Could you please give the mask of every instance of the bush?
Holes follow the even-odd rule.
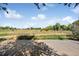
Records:
[[[72,26],[72,27],[73,39],[75,40],[79,40],[79,20],[75,22],[74,22]]]

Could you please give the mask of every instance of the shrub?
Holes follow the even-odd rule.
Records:
[[[79,20],[77,21],[75,21],[72,26],[72,27],[73,39],[78,40],[79,40]]]

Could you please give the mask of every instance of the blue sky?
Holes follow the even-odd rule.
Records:
[[[42,9],[38,10],[37,7],[32,3],[20,3],[14,4],[16,3],[11,3],[6,6],[8,8],[9,14],[8,14],[4,12],[1,12],[0,10],[0,26],[10,26],[20,28],[36,27],[42,27],[40,28],[45,27],[51,25],[53,25],[57,23],[64,24],[68,24],[73,22],[77,20],[79,16],[78,17],[79,13],[79,6],[78,6],[75,8],[74,9],[72,4],[72,7],[69,8],[68,6],[64,6],[63,4],[54,4],[56,3],[52,4],[47,4],[47,6],[42,6],[40,3],[40,8]]]

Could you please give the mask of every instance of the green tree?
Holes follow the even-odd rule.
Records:
[[[65,25],[61,25],[61,30],[67,30],[67,26]]]
[[[51,26],[47,26],[46,29],[51,30],[53,30],[53,26],[49,25]]]
[[[54,30],[60,30],[61,28],[61,27],[60,23],[56,23],[53,27]]]
[[[79,40],[79,20],[75,21],[72,25],[72,27],[73,39],[75,39]]]
[[[72,24],[70,24],[67,26],[67,30],[72,30]]]

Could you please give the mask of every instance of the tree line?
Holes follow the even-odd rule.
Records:
[[[44,28],[42,29],[47,31],[50,30],[57,30],[55,31],[64,30],[71,31],[72,29],[72,24],[64,25],[59,24],[61,23],[56,23],[55,25],[51,25]]]
[[[64,30],[68,30],[66,31],[71,30],[72,30],[72,25],[70,24],[66,25],[62,25],[59,23],[54,24],[56,25],[50,25],[44,28],[39,28],[41,27],[37,28],[32,27],[28,28],[23,28],[23,29],[28,30],[26,29],[31,30],[46,30],[44,31],[53,30],[57,30],[55,31]],[[9,27],[11,26],[6,26],[4,27],[0,26],[0,30],[15,30],[19,28]],[[22,29],[22,28],[21,28],[21,29]]]
[[[35,28],[31,27],[26,29],[35,30],[42,30],[40,31],[45,30],[45,31],[52,30],[57,30],[55,31],[64,30],[71,31],[72,29],[72,24],[64,25],[59,24],[61,23],[57,23],[54,25],[50,25],[44,28],[39,28],[41,27],[37,28]]]
[[[2,27],[4,26],[0,26],[0,30],[16,30],[17,28],[12,27],[8,26]]]

